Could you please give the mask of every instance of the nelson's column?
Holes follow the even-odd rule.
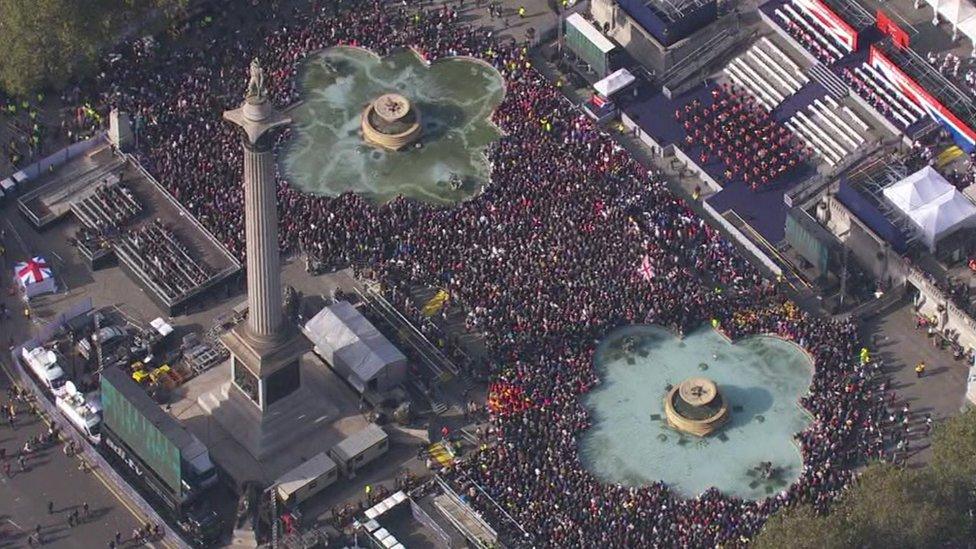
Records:
[[[246,270],[248,313],[247,321],[240,323],[220,338],[231,354],[231,381],[223,387],[221,410],[215,416],[228,432],[258,461],[298,439],[317,420],[329,415],[326,404],[303,387],[301,360],[311,344],[282,313],[283,298],[280,276],[275,172],[274,143],[278,130],[292,122],[272,105],[265,90],[263,70],[255,59],[250,65],[250,77],[244,101],[239,108],[225,112],[222,117],[240,128],[243,148],[246,246]]]

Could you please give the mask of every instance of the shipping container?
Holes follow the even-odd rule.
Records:
[[[388,437],[384,430],[376,424],[370,423],[363,429],[349,436],[335,446],[329,451],[329,455],[346,475],[350,477],[355,476],[356,471],[387,452],[389,446]]]
[[[108,367],[101,373],[101,398],[104,431],[109,435],[106,445],[128,465],[149,483],[151,488],[172,506],[178,507],[192,501],[202,492],[217,483],[217,472],[204,445],[158,405],[124,370]]]

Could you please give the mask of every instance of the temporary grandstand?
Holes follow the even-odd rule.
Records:
[[[239,261],[221,244],[141,166],[135,158],[112,148],[107,141],[101,140],[86,152],[65,163],[58,169],[39,176],[32,189],[22,195],[18,201],[19,210],[39,229],[44,229],[70,213],[79,223],[74,239],[77,249],[92,269],[98,269],[116,260],[127,274],[169,315],[180,314],[193,301],[208,290],[232,279],[241,269]]]

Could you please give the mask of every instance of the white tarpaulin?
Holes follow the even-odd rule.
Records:
[[[323,309],[305,324],[305,331],[321,356],[361,391],[374,379],[374,389],[386,390],[402,382],[406,373],[406,357],[355,308],[349,302],[340,301]]]
[[[976,206],[931,167],[926,167],[902,180],[889,186],[883,190],[884,196],[907,217],[913,222],[929,249],[934,250],[936,243],[942,238],[961,228],[976,226]]]
[[[603,96],[609,98],[615,93],[627,87],[635,81],[635,77],[625,68],[621,68],[600,81],[596,82],[593,86],[596,91]]]

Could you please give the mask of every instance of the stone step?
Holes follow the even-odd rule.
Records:
[[[808,69],[808,74],[822,85],[834,99],[840,100],[849,94],[849,89],[846,83],[829,69],[819,62]]]

